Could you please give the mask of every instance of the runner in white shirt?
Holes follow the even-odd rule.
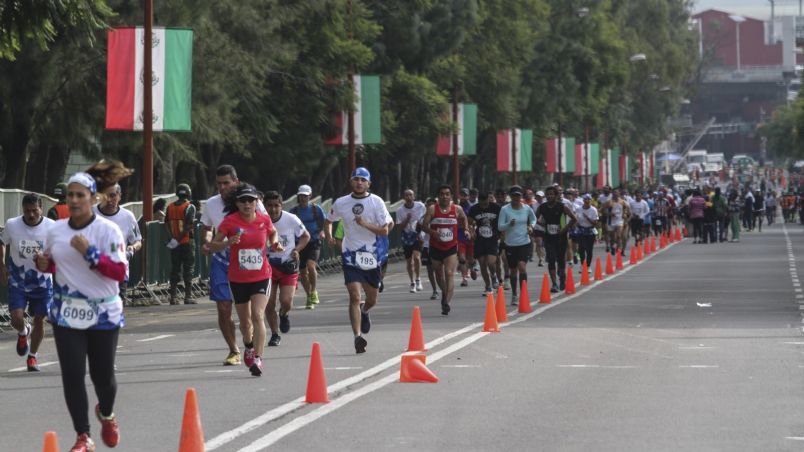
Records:
[[[363,335],[370,331],[371,324],[368,312],[378,301],[378,294],[382,276],[380,265],[387,259],[388,251],[387,237],[394,224],[383,200],[377,196],[368,192],[371,181],[370,173],[366,168],[358,167],[352,172],[350,182],[352,193],[339,198],[333,203],[325,225],[325,234],[330,244],[335,246],[335,240],[332,235],[332,223],[339,220],[344,226],[344,236],[342,242],[342,263],[345,281],[350,298],[349,315],[354,337],[355,353],[365,353],[367,342]],[[361,303],[361,287],[365,293],[366,297],[365,303]]]
[[[410,281],[410,293],[414,293],[423,289],[420,279],[421,255],[421,244],[417,230],[420,223],[427,209],[421,201],[415,201],[415,195],[412,189],[406,189],[404,192],[404,199],[405,203],[396,211],[396,224],[401,230],[401,240],[407,265],[407,270]]]
[[[591,269],[594,244],[597,234],[596,228],[599,226],[599,217],[597,209],[591,205],[592,196],[588,193],[583,195],[582,200],[582,207],[575,212],[576,217],[578,221],[576,226],[578,230],[577,237],[579,245],[579,254],[582,264],[584,260],[587,264],[587,269]]]
[[[637,247],[645,237],[644,228],[644,224],[645,217],[650,213],[650,208],[647,202],[643,198],[641,193],[637,192],[634,199],[628,204],[631,212],[630,226],[631,234],[634,237]]]
[[[267,346],[280,346],[281,337],[277,331],[277,322],[276,301],[278,296],[280,302],[279,315],[279,326],[278,330],[284,334],[290,331],[289,313],[292,309],[293,300],[298,282],[299,274],[300,252],[306,247],[310,240],[310,235],[303,223],[296,215],[282,210],[282,197],[277,191],[270,191],[265,194],[264,199],[267,211],[278,234],[278,239],[283,251],[269,251],[268,255],[270,264],[272,268],[271,277],[272,281],[269,299],[266,309],[266,317],[272,333]]]
[[[23,215],[8,220],[0,238],[0,280],[8,286],[8,306],[11,316],[11,325],[18,333],[16,348],[18,356],[27,355],[26,364],[28,372],[40,371],[37,361],[37,353],[44,336],[44,319],[47,314],[47,305],[51,302],[53,295],[52,274],[38,271],[33,260],[34,255],[44,249],[48,232],[55,222],[43,216],[41,199],[37,194],[29,193],[22,198]],[[25,320],[25,309],[27,305],[29,315],[33,316],[33,325],[28,325]]]
[[[426,267],[428,275],[428,279],[431,285],[432,291],[430,299],[436,301],[439,297],[438,286],[435,277],[435,275],[429,253],[430,249],[429,233],[422,228],[423,222],[423,217],[419,219],[417,226],[419,243],[421,244],[421,263]],[[426,209],[435,204],[436,200],[433,198],[427,198],[425,205],[425,209]]]
[[[543,226],[537,223],[533,228],[534,246],[535,253],[538,257],[538,266],[543,266],[545,255],[545,251],[543,241],[545,233]],[[540,190],[535,193],[534,200],[531,207],[535,214],[538,210],[539,206],[545,202],[544,198],[545,196],[544,192]]]

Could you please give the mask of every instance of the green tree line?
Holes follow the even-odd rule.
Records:
[[[242,178],[264,188],[291,194],[300,183],[310,183],[316,193],[331,197],[342,192],[348,175],[345,147],[323,145],[325,137],[333,132],[331,114],[352,100],[341,81],[348,72],[381,75],[383,144],[358,147],[358,164],[372,169],[375,193],[396,198],[406,186],[424,194],[451,177],[451,159],[435,156],[436,136],[451,132],[447,111],[452,99],[479,104],[477,156],[461,157],[461,183],[488,189],[510,183],[510,174],[496,173],[496,129],[518,127],[534,129],[534,172],[519,177],[526,184],[546,184],[553,176],[544,174],[542,142],[560,131],[581,141],[588,129],[591,140],[635,152],[655,145],[669,134],[668,121],[692,87],[698,37],[689,28],[689,0],[266,0],[210,1],[164,0],[155,2],[155,25],[194,28],[192,133],[155,133],[155,193],[171,192],[177,182],[190,182],[198,198],[212,193],[214,168],[223,163],[236,164]],[[49,192],[62,178],[70,153],[79,152],[91,158],[112,157],[135,169],[141,168],[142,140],[140,133],[104,131],[107,27],[143,24],[141,0],[64,0],[59,2],[13,1],[0,13],[0,186]],[[140,198],[139,172],[125,182],[128,199]]]

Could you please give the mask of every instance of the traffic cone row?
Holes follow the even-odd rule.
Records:
[[[606,275],[611,275],[615,272],[614,271],[612,263],[612,258],[610,253],[606,253],[607,258],[606,259],[606,270],[605,268]]]

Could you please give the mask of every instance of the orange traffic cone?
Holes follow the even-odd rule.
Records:
[[[566,272],[565,291],[566,294],[572,294],[576,293],[575,282],[574,284],[573,268],[569,265]]]
[[[641,246],[637,246],[636,248],[636,252],[637,262],[643,260],[643,247]]]
[[[650,253],[650,247],[647,239],[643,242],[644,244],[644,256],[647,257]]]
[[[496,315],[496,311],[492,297],[488,294],[487,299],[485,317],[483,328],[482,332],[500,332],[499,327]]]
[[[320,346],[318,342],[313,342],[309,369],[305,403],[329,403],[327,388],[326,376],[324,370],[323,362],[320,350]]]
[[[629,263],[630,265],[634,265],[637,264],[636,248],[639,248],[638,244],[636,247],[632,247],[631,249]]]
[[[497,319],[498,323],[506,322],[508,321],[504,295],[503,285],[498,287],[498,292],[495,306],[496,314]],[[487,296],[487,298],[492,298],[491,292]]]
[[[407,383],[415,383],[419,382],[436,383],[439,381],[438,377],[426,367],[426,355],[404,355],[401,357],[400,376],[400,382]]]
[[[683,229],[683,236],[685,237],[689,237],[689,232],[686,226],[684,226]]]
[[[551,304],[551,295],[550,290],[549,277],[548,273],[544,273],[542,283],[539,304]]]
[[[660,236],[659,247],[660,249],[664,249],[666,246],[666,237],[664,234]]]
[[[49,431],[45,433],[43,449],[41,450],[44,452],[59,452],[59,450],[56,431]]]
[[[594,279],[596,281],[600,281],[603,279],[602,275],[601,266],[601,262],[600,257],[597,257],[595,262]]]
[[[616,256],[616,270],[623,270],[624,266],[623,265],[622,257],[622,253],[618,252]]]
[[[675,239],[676,241],[680,241],[682,240],[681,231],[677,228],[676,227],[675,234]]]
[[[666,235],[667,239],[667,243],[668,245],[674,242],[673,230],[671,229],[667,231]]]
[[[606,266],[605,270],[607,275],[610,275],[614,273],[614,269],[613,268],[611,255],[610,253],[606,253],[607,257],[606,262]],[[619,253],[619,250],[615,252]]]
[[[196,392],[194,388],[188,388],[186,392],[184,411],[180,436],[179,452],[203,452],[205,449],[203,431],[197,401]]]
[[[411,352],[416,351],[426,351],[424,344],[424,340],[422,328],[420,309],[419,306],[414,306],[411,327],[409,338],[409,343],[407,351]]]
[[[657,251],[657,249],[655,237],[652,236],[650,242],[650,249],[651,253],[653,253]]]
[[[580,282],[582,286],[586,286],[590,284],[589,273],[588,265],[586,259],[584,259],[582,263],[582,269],[581,278]]]
[[[527,280],[523,280],[521,284],[520,291],[520,296],[518,310],[519,313],[528,313],[532,312],[532,308],[529,296]]]

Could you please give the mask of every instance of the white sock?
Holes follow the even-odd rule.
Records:
[[[26,324],[25,323],[25,327],[24,332],[20,333],[18,331],[18,335],[21,336],[27,336],[30,334],[31,330],[31,329],[30,325]]]

